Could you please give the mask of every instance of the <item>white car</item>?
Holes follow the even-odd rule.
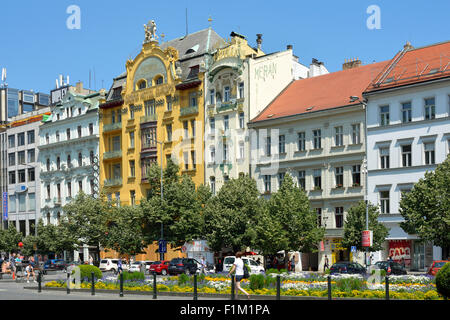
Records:
[[[246,265],[250,266],[250,274],[257,274],[264,273],[265,271],[264,267],[254,260],[250,258],[246,257],[241,258]],[[228,272],[234,263],[236,257],[234,256],[228,256],[224,258],[223,266],[223,270],[224,272]]]
[[[136,261],[132,263],[129,269],[130,272],[141,272],[141,265],[143,265],[145,266],[144,273],[149,273],[150,265],[154,262],[152,261]]]
[[[118,270],[118,260],[120,259],[102,259],[100,262],[99,267],[101,271],[113,271],[115,275],[116,274]],[[129,269],[127,262],[124,260],[122,260],[122,268],[124,271]]]

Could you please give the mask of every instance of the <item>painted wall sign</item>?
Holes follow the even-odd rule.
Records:
[[[274,78],[277,73],[277,65],[274,61],[270,63],[259,66],[255,68],[255,79],[265,81],[270,77]]]

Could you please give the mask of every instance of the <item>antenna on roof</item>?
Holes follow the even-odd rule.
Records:
[[[186,7],[186,37],[188,34],[188,10]]]

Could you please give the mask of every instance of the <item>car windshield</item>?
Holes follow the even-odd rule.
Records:
[[[434,267],[435,268],[441,268],[448,262],[435,262]]]
[[[234,257],[226,257],[224,260],[224,264],[233,264],[235,259]]]
[[[182,261],[182,259],[180,258],[176,258],[172,260],[171,263],[176,264],[183,262]]]

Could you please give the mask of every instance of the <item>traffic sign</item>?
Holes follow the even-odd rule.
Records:
[[[352,253],[356,253],[356,250],[357,252],[356,246],[351,246],[351,251]]]
[[[165,240],[159,240],[159,252],[162,253],[167,253],[167,244]]]

